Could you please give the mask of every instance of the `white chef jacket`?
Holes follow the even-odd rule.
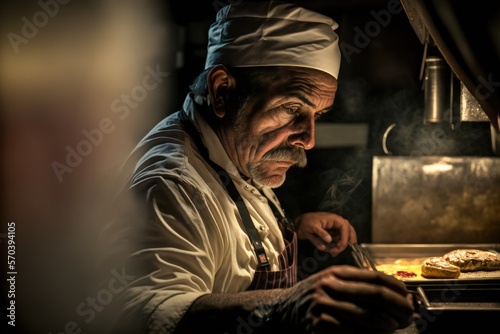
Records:
[[[245,291],[251,283],[258,264],[254,250],[236,206],[226,191],[214,170],[200,155],[194,143],[180,126],[178,115],[174,113],[160,122],[139,144],[137,151],[146,152],[141,156],[132,179],[132,187],[139,189],[147,196],[147,209],[149,217],[142,235],[140,249],[132,255],[133,263],[143,264],[149,269],[131,285],[127,293],[129,297],[126,306],[127,312],[139,312],[150,333],[171,333],[185,312],[195,299],[207,293],[232,293]],[[199,131],[212,161],[223,167],[230,175],[242,197],[261,238],[271,266],[271,270],[279,270],[278,255],[286,248],[277,221],[267,201],[271,199],[280,211],[281,207],[272,190],[244,180],[228,156],[215,133],[202,117],[192,97],[188,95],[180,112],[185,112]]]

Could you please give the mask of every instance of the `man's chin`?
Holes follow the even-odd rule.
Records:
[[[260,163],[250,166],[249,171],[251,176],[254,180],[260,184],[273,188],[277,188],[284,184],[286,178],[286,174],[289,169],[293,166],[302,167],[297,165],[297,163],[290,162],[286,161],[261,161]]]
[[[255,181],[264,186],[266,186],[272,188],[277,188],[283,185],[285,181],[286,177],[286,173],[282,175],[275,175],[264,177],[254,177]]]

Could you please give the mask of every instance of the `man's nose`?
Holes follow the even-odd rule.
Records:
[[[305,117],[298,122],[293,125],[292,133],[289,138],[289,144],[298,147],[308,150],[313,148],[315,144],[315,121],[314,117]]]

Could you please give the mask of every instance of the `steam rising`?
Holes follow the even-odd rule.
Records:
[[[352,169],[345,172],[335,169],[324,172],[323,177],[329,181],[331,185],[324,195],[323,200],[319,206],[319,210],[333,212],[340,214],[344,213],[348,204],[352,197],[353,192],[356,190],[363,180],[363,174],[361,170],[357,169]]]

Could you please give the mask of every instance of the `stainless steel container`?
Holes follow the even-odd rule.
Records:
[[[437,123],[450,120],[444,120],[444,114],[451,116],[450,110],[451,106],[450,95],[451,97],[451,71],[447,63],[443,58],[433,56],[425,59],[424,95],[424,123]]]

